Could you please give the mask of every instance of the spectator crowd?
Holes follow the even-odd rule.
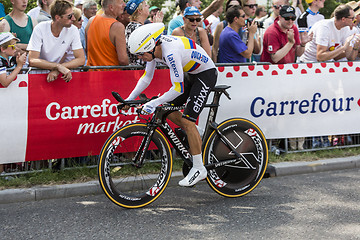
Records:
[[[167,25],[166,34],[190,38],[203,47],[215,63],[235,63],[259,61],[274,64],[319,62],[324,61],[357,60],[359,56],[360,34],[360,2],[351,1],[346,4],[341,4],[335,8],[330,19],[325,19],[320,10],[324,8],[325,0],[306,0],[307,8],[305,9],[301,1],[272,0],[271,10],[258,5],[255,0],[213,0],[209,6],[203,7],[201,0],[176,0],[176,6],[178,11]],[[24,66],[34,67],[48,70],[47,81],[52,82],[60,77],[67,82],[72,80],[72,69],[84,66],[106,66],[145,65],[134,55],[130,54],[127,43],[131,33],[142,25],[164,21],[164,9],[158,6],[151,6],[144,0],[105,0],[98,2],[90,0],[38,0],[38,6],[26,13],[27,0],[11,0],[12,11],[6,15],[2,4],[0,4],[0,84],[4,87],[8,86]],[[331,145],[328,137],[313,137],[311,147],[322,147]],[[304,146],[304,138],[290,139],[290,149],[302,150]]]
[[[331,19],[325,19],[320,10],[324,8],[325,0],[306,0],[307,6],[306,11],[301,1],[273,0],[269,14],[264,6],[258,6],[255,0],[213,0],[210,5],[204,8],[200,0],[176,0],[177,12],[167,24],[166,34],[190,38],[203,47],[215,63],[234,63],[259,61],[273,64],[282,63],[330,61],[358,59],[360,8],[360,2],[351,1],[345,5],[341,4],[334,9]],[[15,36],[15,54],[4,57],[3,51],[10,45],[10,40],[1,39],[2,66],[10,66],[11,59],[23,54],[27,54],[27,60],[24,65],[49,70],[47,81],[52,82],[60,76],[67,81],[71,80],[71,69],[83,66],[108,66],[141,65],[145,64],[134,55],[130,54],[127,44],[130,34],[137,28],[145,24],[164,21],[164,10],[157,6],[149,6],[146,0],[128,0],[125,4],[124,0],[104,0],[97,2],[90,0],[38,0],[38,6],[25,13],[27,1],[13,0],[11,12],[6,15],[3,8],[0,4],[0,32],[11,33]]]

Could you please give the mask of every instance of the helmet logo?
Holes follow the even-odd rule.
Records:
[[[153,46],[153,41],[149,41],[145,46],[144,44],[144,49],[146,52],[152,50]]]
[[[141,45],[146,41],[149,36],[151,36],[151,33],[148,34],[141,40],[140,45]]]

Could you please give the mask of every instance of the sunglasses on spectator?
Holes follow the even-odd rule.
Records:
[[[272,6],[276,9],[279,9],[283,6],[279,5],[274,5]]]
[[[351,19],[353,22],[355,18],[355,16],[353,16],[353,17],[347,16],[349,17],[345,17]]]
[[[245,18],[246,16],[246,14],[242,14],[244,15],[240,15],[239,18]]]
[[[200,22],[201,20],[201,18],[191,18],[185,17],[191,22],[195,22],[193,21]]]
[[[74,15],[74,13],[72,13],[65,16],[69,19],[73,19],[72,18]]]
[[[76,20],[79,22],[83,19],[80,17]]]
[[[11,47],[14,51],[16,49],[16,45],[15,47],[16,44],[12,44],[14,45],[8,45],[8,47]]]
[[[253,8],[257,8],[258,4],[244,4],[245,7]]]
[[[283,18],[287,21],[291,20],[294,21],[296,20],[296,17],[285,17]]]

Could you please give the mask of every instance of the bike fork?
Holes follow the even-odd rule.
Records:
[[[138,168],[142,167],[144,161],[144,157],[150,144],[151,140],[155,130],[154,128],[150,128],[148,132],[148,135],[143,139],[139,148],[137,151],[133,160],[133,165]]]

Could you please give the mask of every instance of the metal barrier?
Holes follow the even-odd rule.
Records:
[[[0,173],[0,177],[3,177],[30,173],[41,172],[45,170],[58,170],[75,169],[80,167],[97,168],[97,156],[88,156],[86,157],[82,157],[45,160],[24,162],[20,163],[4,164],[4,172]],[[360,147],[360,134],[353,134],[349,135],[325,136],[320,137],[325,144],[314,146],[313,137],[306,137],[304,141],[304,149],[290,149],[289,139],[283,139],[269,140],[269,151],[276,155],[315,151],[336,149],[356,147]],[[328,142],[324,141],[328,140]]]
[[[346,148],[356,147],[360,147],[360,134],[351,134],[349,135],[341,135],[323,136],[309,137],[289,139],[288,138],[282,139],[275,139],[269,140],[269,152],[273,152],[275,155],[279,155],[285,153],[314,152],[312,151],[328,150]],[[293,141],[297,143],[298,143],[300,138],[300,142],[303,141],[302,148],[300,148],[295,144],[296,148],[291,148],[291,142]]]

